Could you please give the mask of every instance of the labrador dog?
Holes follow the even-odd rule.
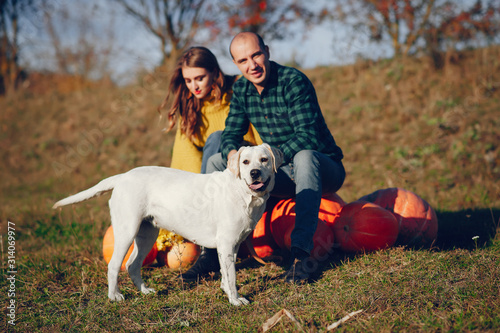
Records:
[[[208,174],[199,174],[163,167],[148,166],[135,168],[125,173],[106,178],[93,187],[55,203],[54,208],[83,201],[112,190],[109,202],[110,213],[114,234],[114,251],[108,266],[108,296],[110,300],[119,301],[125,299],[118,289],[118,274],[126,253],[133,242],[135,246],[126,264],[127,271],[137,288],[145,294],[156,291],[146,286],[141,276],[142,263],[156,241],[160,227],[173,232],[201,246],[217,249],[221,270],[221,289],[227,294],[230,303],[237,306],[249,303],[247,299],[239,296],[236,286],[235,260],[240,245],[255,227],[264,212],[266,202],[274,185],[275,172],[284,159],[282,153],[266,144],[258,146],[240,148],[231,158],[225,171]]]

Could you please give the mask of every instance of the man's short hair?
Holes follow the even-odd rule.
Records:
[[[264,42],[262,37],[258,34],[250,31],[244,31],[239,33],[232,39],[232,40],[229,46],[229,52],[233,60],[234,60],[234,58],[231,51],[231,46],[234,40],[239,34],[244,33],[251,33],[255,35],[257,37],[259,45],[259,46],[263,52],[264,51],[266,46]]]

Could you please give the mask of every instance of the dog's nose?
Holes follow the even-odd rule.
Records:
[[[253,168],[250,172],[250,174],[252,178],[253,179],[254,179],[258,178],[261,174],[260,170],[254,169]]]

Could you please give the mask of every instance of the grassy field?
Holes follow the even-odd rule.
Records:
[[[107,301],[106,265],[101,255],[102,237],[109,224],[106,196],[58,211],[50,210],[55,201],[92,185],[101,179],[140,165],[169,165],[174,134],[161,132],[165,124],[156,111],[167,85],[168,73],[143,74],[133,86],[119,88],[108,86],[58,89],[65,84],[55,80],[32,82],[16,95],[0,98],[0,183],[2,198],[0,205],[2,278],[0,284],[5,306],[1,330],[29,332],[105,332],[117,331],[256,332],[278,311],[286,308],[296,321],[284,316],[270,332],[321,331],[351,312],[364,310],[341,325],[336,331],[369,332],[417,331],[444,332],[500,332],[500,239],[497,234],[500,215],[500,48],[488,48],[455,55],[443,69],[435,70],[428,58],[358,63],[352,66],[319,68],[305,71],[314,83],[327,122],[338,143],[344,149],[347,180],[339,194],[347,203],[381,188],[400,187],[416,192],[435,208],[439,219],[438,240],[430,250],[398,247],[373,253],[350,255],[334,250],[327,261],[321,262],[312,282],[304,285],[286,285],[280,277],[285,269],[279,261],[263,266],[247,260],[238,264],[239,293],[251,300],[251,305],[238,308],[229,305],[216,277],[196,283],[183,283],[176,278],[178,272],[162,267],[143,269],[143,276],[159,293],[142,297],[124,272],[119,280],[126,299],[122,304]],[[9,314],[15,315],[15,326],[9,324]],[[15,307],[12,312],[6,308],[13,299]],[[11,257],[15,257],[15,268],[9,267]]]

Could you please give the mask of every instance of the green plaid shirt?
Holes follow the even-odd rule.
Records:
[[[244,135],[248,132],[249,123],[253,124],[264,142],[280,149],[284,154],[286,163],[291,161],[296,153],[302,150],[315,150],[325,154],[338,162],[343,158],[342,150],[338,147],[326,124],[319,106],[314,87],[308,78],[302,73],[294,68],[282,66],[271,61],[270,76],[264,89],[260,95],[252,83],[243,77],[234,82],[229,114],[226,121],[221,144],[223,158],[227,158],[228,153],[234,149],[238,149]]]

